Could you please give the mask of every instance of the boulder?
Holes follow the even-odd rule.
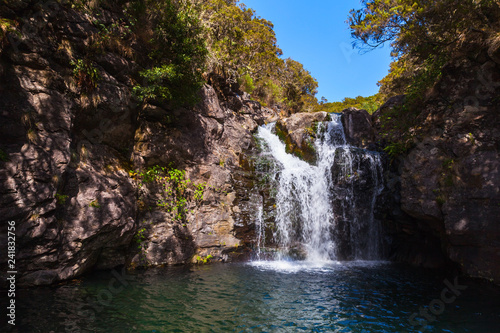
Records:
[[[288,152],[294,154],[298,157],[310,163],[315,163],[317,158],[314,146],[314,139],[316,136],[318,122],[327,121],[329,118],[329,113],[322,111],[318,112],[310,113],[296,113],[287,118],[280,119],[276,124],[277,135],[285,142]]]
[[[366,110],[362,110],[354,108],[349,108],[342,111],[342,115],[341,119],[344,129],[345,137],[348,144],[354,146],[365,149],[370,148],[374,148],[373,146],[375,135],[372,124],[371,117]]]

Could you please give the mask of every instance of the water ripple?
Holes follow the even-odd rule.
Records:
[[[17,296],[19,319],[18,332],[79,332],[68,328],[77,327],[83,332],[317,332],[418,332],[418,327],[411,326],[407,318],[441,294],[443,277],[431,272],[428,273],[404,268],[383,262],[325,262],[320,265],[306,262],[254,262],[249,264],[217,265],[190,269],[180,268],[158,269],[136,274],[128,287],[113,295],[106,305],[99,304],[99,299],[107,288],[112,275],[104,272],[87,277],[79,282],[57,287],[20,290]],[[500,289],[469,284],[469,288],[434,322],[429,325],[426,332],[496,332],[500,322]]]

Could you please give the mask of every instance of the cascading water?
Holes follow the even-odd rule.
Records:
[[[312,165],[286,152],[286,147],[274,133],[274,123],[259,127],[258,136],[263,142],[263,150],[261,157],[275,161],[269,171],[272,184],[275,188],[272,222],[264,218],[262,206],[258,209],[257,224],[259,256],[272,243],[277,250],[274,259],[291,258],[315,261],[358,259],[378,259],[380,255],[379,245],[380,241],[379,223],[373,219],[373,215],[376,199],[383,187],[381,163],[378,154],[349,146],[346,141],[340,115],[334,114],[331,121],[320,123],[317,130],[315,144],[317,155],[317,165]],[[265,229],[271,229],[272,239],[267,241]]]

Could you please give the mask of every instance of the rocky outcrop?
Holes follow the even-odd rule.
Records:
[[[394,256],[425,265],[443,253],[446,258],[459,265],[463,272],[474,277],[481,277],[500,283],[500,226],[498,218],[500,211],[500,162],[499,150],[500,146],[498,97],[500,93],[500,66],[487,58],[487,54],[481,54],[481,61],[464,61],[448,64],[443,70],[443,77],[426,100],[419,117],[419,124],[412,147],[402,158],[396,161],[400,178],[395,178],[396,200],[398,213],[389,218],[390,229],[395,230],[395,243],[400,247],[394,251]],[[401,98],[390,100],[392,104],[384,106],[379,113],[389,112],[401,102]],[[433,250],[434,254],[423,255],[426,249]]]
[[[317,127],[317,123],[326,120],[330,117],[327,112],[321,111],[320,112],[310,113],[296,113],[287,118],[280,119],[276,124],[276,130],[277,134],[282,140],[286,144],[287,152],[292,153],[304,160],[311,163],[315,162],[317,157],[314,145],[314,138],[316,137]]]
[[[5,155],[0,172],[1,212],[1,246],[6,247],[7,221],[16,221],[16,267],[20,284],[47,284],[79,275],[93,267],[107,268],[125,263],[125,253],[135,231],[135,187],[126,170],[126,157],[120,151],[127,148],[126,142],[133,140],[134,126],[131,115],[135,111],[130,98],[130,88],[103,70],[102,81],[92,96],[83,96],[72,79],[69,53],[75,51],[69,43],[67,49],[57,49],[53,43],[46,43],[49,39],[63,46],[65,38],[90,36],[93,31],[89,21],[58,6],[58,12],[50,12],[69,21],[71,26],[78,28],[67,35],[58,27],[44,24],[25,27],[23,38],[3,50],[0,61],[1,91],[0,106],[1,148]],[[95,139],[87,129],[120,119],[120,126],[108,126],[108,131],[97,130],[103,135]],[[1,258],[2,268],[6,262],[5,253]],[[123,110],[129,111],[123,118]]]
[[[239,221],[243,225],[236,226],[235,218],[243,208],[238,202],[245,204],[245,200],[241,200],[242,191],[238,186],[245,186],[245,182],[235,182],[234,173],[243,171],[240,161],[245,159],[245,152],[253,146],[252,132],[265,120],[257,113],[246,112],[241,113],[221,106],[216,93],[211,86],[206,85],[201,92],[202,101],[193,109],[179,109],[176,123],[165,126],[154,121],[143,120],[137,130],[133,157],[135,165],[143,169],[155,165],[174,165],[176,169],[186,171],[187,176],[193,184],[205,184],[201,203],[190,202],[186,209],[188,213],[186,219],[176,219],[174,213],[157,206],[164,188],[152,186],[146,186],[140,189],[139,198],[143,206],[139,211],[137,219],[145,230],[145,240],[141,242],[141,249],[132,259],[133,266],[189,263],[194,260],[209,257],[213,260],[229,261],[231,256],[239,256],[238,250],[244,249],[245,241],[236,237],[236,228],[247,228],[247,232],[252,232],[252,228],[245,225],[251,221]],[[170,113],[157,107],[147,107],[145,114],[150,112],[166,114]],[[243,195],[249,196],[248,192]]]
[[[140,67],[122,48],[90,53],[89,48],[98,32],[91,22],[92,18],[57,4],[48,8],[30,7],[20,1],[18,5],[0,4],[0,11],[21,18],[21,36],[13,35],[12,43],[4,45],[0,55],[0,202],[0,247],[7,249],[7,221],[16,221],[16,264],[19,285],[41,285],[72,278],[94,269],[105,269],[123,265],[140,266],[187,263],[199,258],[221,261],[239,257],[243,252],[253,230],[252,223],[240,215],[249,199],[245,178],[251,177],[244,171],[245,151],[253,146],[252,132],[268,118],[276,117],[272,110],[261,108],[259,104],[234,93],[222,101],[211,86],[206,85],[200,93],[200,102],[193,108],[170,108],[165,105],[141,105],[131,96],[132,84]],[[142,184],[137,174],[155,165],[182,170],[192,183],[203,187],[203,200],[189,201],[186,207],[187,215],[181,219],[175,219],[172,212],[158,205],[158,198],[165,190],[157,184]],[[81,87],[75,79],[74,63],[79,59],[87,60],[100,75],[95,87]],[[99,19],[106,25],[120,18],[105,9]],[[2,252],[0,263],[2,274],[8,271],[6,253]],[[192,198],[194,193],[188,192],[185,196]],[[141,50],[135,51],[140,59]]]
[[[344,129],[346,140],[349,145],[366,149],[375,149],[374,143],[375,139],[375,132],[372,123],[371,117],[366,110],[361,110],[354,108],[349,108],[342,111],[342,116],[341,118]]]

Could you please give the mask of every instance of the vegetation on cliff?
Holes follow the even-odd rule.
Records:
[[[92,66],[96,55],[108,52],[119,52],[139,64],[133,85],[133,92],[138,100],[146,103],[167,104],[175,106],[195,104],[201,86],[206,82],[230,86],[233,91],[246,92],[265,106],[276,106],[291,112],[312,111],[317,104],[316,93],[318,83],[300,63],[291,59],[283,59],[271,22],[255,15],[255,11],[236,0],[79,0],[66,4],[70,8],[88,14],[97,30],[83,59],[73,59],[76,82],[81,85],[81,93],[91,93],[98,83]],[[0,18],[0,47],[8,42],[7,33],[16,33],[16,17]],[[101,15],[103,8],[117,15],[110,20]]]
[[[354,98],[345,97],[341,102],[328,102],[325,98],[318,104],[317,108],[319,111],[323,111],[339,113],[348,108],[355,107],[353,108],[363,109],[367,111],[371,114],[379,108],[383,102],[383,97],[379,94],[375,94],[375,95],[367,97],[358,96]]]
[[[498,1],[490,0],[450,0],[428,1],[400,0],[377,0],[371,1],[363,0],[363,8],[351,11],[349,21],[352,35],[357,41],[357,47],[372,49],[390,41],[394,60],[390,69],[389,75],[379,82],[382,94],[385,98],[401,94],[409,94],[410,98],[417,99],[422,97],[423,92],[434,84],[441,77],[441,68],[446,61],[461,56],[467,56],[467,51],[474,45],[485,43],[493,37],[498,36],[500,10]]]
[[[444,66],[454,61],[479,58],[484,49],[498,49],[500,28],[500,7],[498,1],[490,0],[450,0],[428,1],[400,0],[362,0],[363,9],[351,10],[348,20],[352,35],[356,40],[355,45],[362,49],[374,49],[387,42],[391,43],[393,60],[388,75],[379,82],[380,90],[379,94],[384,100],[397,95],[406,95],[403,105],[382,116],[381,125],[391,152],[403,152],[409,148],[419,125],[418,117],[422,110],[423,103],[433,87],[442,78]]]
[[[318,83],[300,63],[291,59],[281,59],[282,51],[278,46],[273,24],[269,21],[255,15],[255,11],[242,4],[238,4],[238,0],[213,0],[203,1],[197,0],[196,3],[200,6],[201,18],[205,28],[206,39],[209,52],[207,65],[209,72],[222,76],[229,83],[238,83],[242,90],[250,94],[264,105],[285,107],[292,112],[311,111],[317,101],[315,96]]]

